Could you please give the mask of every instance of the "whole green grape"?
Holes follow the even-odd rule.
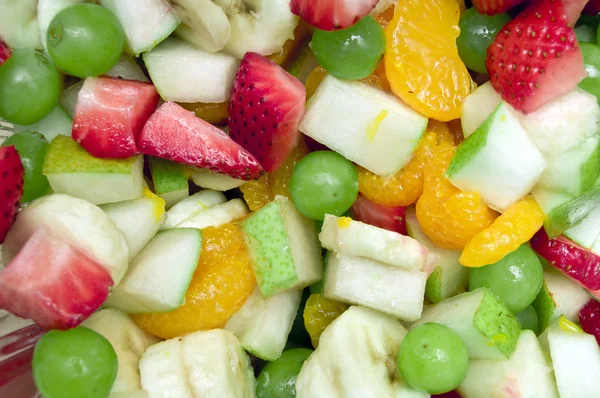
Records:
[[[319,64],[331,74],[339,78],[352,80],[366,78],[374,71],[381,59],[385,50],[385,32],[372,16],[366,16],[349,28],[333,31],[315,30],[310,46]]]
[[[60,74],[50,59],[38,51],[27,49],[14,50],[12,55],[5,63],[0,66],[0,118],[14,124],[28,125],[35,123],[40,120],[50,112],[58,102],[61,82]]]
[[[297,163],[290,178],[290,191],[294,205],[304,215],[315,220],[323,220],[326,213],[341,216],[351,207],[358,194],[358,173],[353,163],[337,153],[332,151],[316,151],[306,156]]]
[[[50,189],[49,181],[43,173],[43,167],[48,145],[48,143],[42,135],[36,132],[23,131],[12,135],[3,142],[2,146],[14,145],[22,161],[25,171],[23,195],[21,199],[22,202],[29,202],[49,193]]]
[[[90,76],[97,76],[105,73],[111,69],[119,59],[125,43],[125,34],[117,18],[107,9],[98,5],[82,3],[67,8],[58,13],[50,23],[47,34],[47,46],[50,55],[59,68],[71,75],[83,78]]]
[[[257,398],[296,398],[296,393],[295,382],[298,375],[305,360],[312,354],[313,350],[301,348],[284,351],[280,358],[267,364],[262,370],[257,378],[256,391]]]
[[[508,254],[498,262],[478,268],[469,268],[469,289],[474,290],[481,287],[487,287],[500,298],[513,313],[521,312],[532,303],[541,289],[543,282],[543,267],[536,254],[528,244],[523,244],[516,250]]]
[[[109,341],[97,332],[85,327],[79,327],[64,331],[53,330],[43,335],[35,346],[33,358],[33,375],[36,386],[45,398],[106,398],[109,394],[117,374],[118,364],[116,353]]]
[[[484,15],[480,14],[475,8],[468,8],[461,16],[459,22],[460,34],[456,41],[459,55],[464,64],[470,69],[476,72],[484,74],[488,73],[485,65],[486,53],[487,49],[503,26],[510,21],[510,16],[505,13],[492,16]]]
[[[584,90],[597,97],[599,105],[600,103],[600,48],[598,45],[590,43],[580,43],[580,48],[583,56],[585,68],[588,76],[579,83],[579,87]]]
[[[425,391],[431,394],[442,394],[454,390],[466,376],[469,363],[469,356],[467,348],[464,342],[458,334],[446,326],[434,323],[425,323],[410,330],[403,340],[400,346],[397,359],[397,366],[400,373],[409,385],[418,390]]]
[[[538,316],[536,310],[532,306],[528,306],[528,307],[521,311],[515,314],[515,316],[521,325],[521,329],[528,329],[532,331],[537,334],[538,332]]]

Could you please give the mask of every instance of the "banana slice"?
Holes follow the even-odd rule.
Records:
[[[195,46],[208,52],[216,52],[222,50],[225,46],[230,37],[230,23],[224,11],[211,0],[170,0],[173,6],[176,14],[183,23],[175,30],[175,35]]]
[[[292,14],[288,0],[213,0],[214,3],[221,7],[229,19],[231,26],[230,38],[224,48],[225,51],[241,59],[246,52],[256,52],[262,55],[269,55],[281,50],[284,43],[289,39],[294,39],[294,30],[300,18]]]

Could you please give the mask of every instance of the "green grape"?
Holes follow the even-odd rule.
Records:
[[[499,297],[514,314],[521,311],[530,305],[536,297],[542,286],[543,280],[543,268],[536,254],[528,244],[523,244],[516,250],[510,253],[496,263],[478,268],[469,268],[469,289],[474,290],[480,287],[487,287]]]
[[[42,135],[36,132],[31,132],[26,131],[14,134],[5,140],[2,144],[2,146],[14,145],[18,152],[25,169],[24,190],[21,202],[29,202],[49,193],[50,189],[49,183],[47,178],[42,171],[48,145],[48,143]]]
[[[580,46],[584,61],[585,66],[588,76],[579,83],[579,87],[584,90],[597,97],[599,105],[600,103],[600,48],[598,45],[589,43],[580,43]]]
[[[38,51],[27,49],[14,50],[12,55],[5,63],[0,66],[0,118],[14,124],[29,125],[37,122],[49,113],[58,102],[61,82],[60,74],[50,59]]]
[[[49,25],[47,36],[47,43],[49,54],[59,68],[71,75],[83,78],[90,76],[97,76],[105,73],[111,69],[119,59],[124,47],[125,39],[124,31],[116,17],[107,9],[97,5],[84,3],[68,7],[57,14]]]
[[[521,325],[521,329],[528,329],[532,331],[537,334],[538,332],[538,318],[537,314],[535,310],[532,306],[528,306],[528,307],[521,311],[515,314],[515,316]]]
[[[33,357],[33,375],[36,386],[45,398],[106,398],[110,392],[117,373],[118,365],[116,354],[110,342],[101,335],[90,329],[83,327],[78,327],[65,331],[54,330],[45,334],[36,345]]]
[[[385,50],[385,33],[379,24],[370,16],[366,16],[352,26],[343,30],[329,31],[315,30],[311,43],[311,48],[319,64],[331,74],[339,78],[352,80],[366,78],[374,71],[381,59]]]
[[[409,385],[418,390],[426,391],[431,394],[442,394],[455,389],[466,376],[469,363],[469,356],[467,348],[460,336],[451,329],[443,325],[434,323],[426,323],[410,330],[403,340],[400,346],[397,359],[398,370]]]
[[[582,25],[578,27],[575,30],[576,35],[579,42],[593,43],[595,44],[597,39],[596,35],[597,33],[596,28],[586,25]]]
[[[488,73],[485,65],[486,53],[487,49],[494,39],[496,35],[505,24],[510,21],[510,16],[505,13],[492,16],[479,14],[474,8],[469,8],[461,15],[459,23],[460,30],[460,34],[456,41],[460,58],[468,68],[476,72],[486,74]]]
[[[358,174],[354,165],[342,156],[332,151],[318,151],[311,153],[298,162],[295,167],[290,179],[290,191],[294,205],[303,215],[316,220],[323,220],[326,213],[341,216],[351,207],[358,194]]]
[[[313,350],[302,348],[293,349],[285,351],[280,358],[267,364],[262,370],[257,378],[256,391],[257,398],[296,398],[296,393],[295,382],[298,375],[305,360],[312,354]]]

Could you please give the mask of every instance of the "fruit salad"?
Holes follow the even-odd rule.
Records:
[[[600,398],[600,0],[20,0],[0,2],[0,398]]]

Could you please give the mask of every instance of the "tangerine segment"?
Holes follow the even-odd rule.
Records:
[[[165,340],[196,331],[222,327],[230,317],[238,311],[252,292],[256,283],[250,263],[250,257],[244,244],[241,228],[231,224],[226,224],[219,227],[210,227],[202,230],[203,247],[199,263],[185,296],[185,303],[174,311],[163,313],[140,314],[132,315],[132,318],[140,328]]]
[[[226,122],[228,117],[228,108],[229,102],[215,103],[177,103],[184,108],[195,113],[196,117],[200,118],[212,124],[222,124]]]
[[[406,206],[415,202],[421,196],[423,189],[423,183],[424,169],[432,157],[437,138],[435,133],[427,133],[419,142],[412,158],[408,165],[395,174],[387,176],[379,176],[357,165],[358,173],[359,191],[369,199],[379,204],[389,206]]]
[[[458,2],[450,0],[404,0],[396,5],[393,19],[386,29],[385,70],[393,92],[415,110],[429,117],[442,121],[449,121],[460,117],[460,106],[465,97],[474,89],[474,84],[466,67],[458,55],[456,40],[460,33],[458,24],[460,15]]]
[[[441,144],[443,141],[450,144],[454,144],[454,138],[451,130],[448,123],[438,121],[434,119],[429,119],[427,127],[427,131],[435,133],[437,136],[437,144]]]
[[[436,245],[448,249],[462,250],[475,235],[491,225],[498,215],[497,213],[486,206],[479,194],[470,192],[462,192],[448,181],[444,175],[450,163],[455,149],[451,144],[443,143],[435,147],[432,161],[425,167],[423,193],[417,202],[416,211],[417,218],[423,230]]]
[[[303,314],[305,328],[309,334],[312,344],[315,349],[318,347],[320,336],[331,323],[340,315],[350,307],[347,304],[326,298],[320,294],[311,294],[307,301]]]
[[[460,258],[460,264],[469,267],[478,267],[495,263],[531,239],[538,230],[543,226],[544,214],[537,202],[530,196],[520,201],[513,204],[501,215],[496,219],[492,225],[479,233],[467,244]]]

